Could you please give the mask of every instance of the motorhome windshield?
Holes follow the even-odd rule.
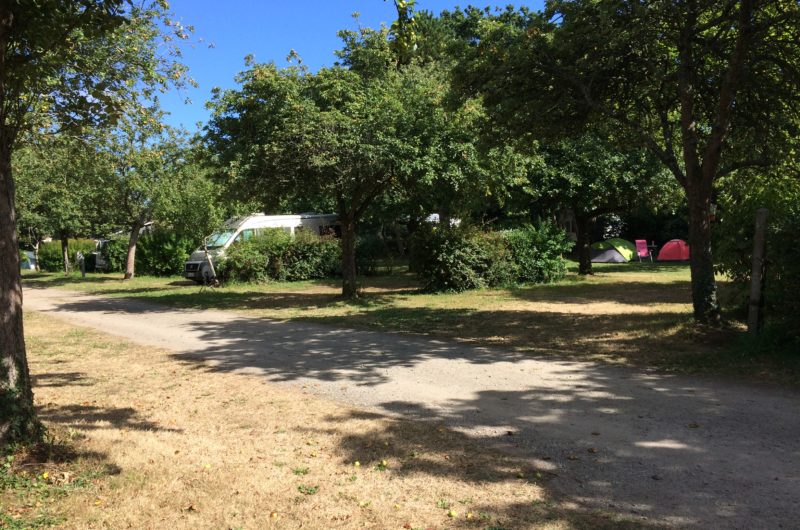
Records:
[[[234,229],[229,231],[216,232],[207,238],[207,241],[206,245],[208,249],[214,249],[222,247],[230,240],[235,233]]]

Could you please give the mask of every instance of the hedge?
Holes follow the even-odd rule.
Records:
[[[228,248],[224,258],[217,265],[217,273],[224,281],[263,282],[279,280],[294,281],[330,277],[340,273],[341,251],[338,239],[328,236],[320,236],[304,231],[298,231],[294,237],[283,229],[267,229],[247,241],[237,243]]]
[[[567,264],[561,255],[573,246],[562,229],[550,224],[544,224],[539,227],[527,226],[523,228],[498,232],[484,232],[473,229],[449,228],[434,226],[428,226],[418,231],[412,239],[410,260],[423,285],[423,289],[430,292],[455,292],[486,287],[508,286],[525,283],[544,283],[556,281],[564,277]]]
[[[52,272],[63,271],[63,260],[60,240],[53,240],[46,243],[42,243],[39,248],[38,257],[39,266],[41,270]],[[90,239],[69,239],[68,244],[70,268],[77,269],[76,252],[81,251],[86,256],[95,250],[96,244],[94,240]]]

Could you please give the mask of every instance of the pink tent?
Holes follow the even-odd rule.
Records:
[[[685,241],[678,239],[673,239],[666,243],[661,249],[657,257],[657,261],[688,261],[690,254],[689,246],[687,245]]]

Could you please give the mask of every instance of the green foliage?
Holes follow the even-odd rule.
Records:
[[[374,235],[358,236],[356,243],[356,267],[359,275],[370,276],[378,274],[378,269],[382,260],[390,259],[384,242],[378,237]]]
[[[101,251],[102,255],[106,261],[107,265],[106,271],[111,272],[120,272],[124,270],[125,264],[127,257],[127,252],[128,242],[122,239],[116,238],[107,241]]]
[[[563,230],[553,223],[543,223],[539,227],[529,226],[514,230],[506,231],[505,237],[518,269],[517,281],[528,283],[550,283],[562,279],[566,273],[566,263],[562,255],[571,250],[573,244],[567,237]]]
[[[723,180],[719,200],[719,221],[715,228],[715,252],[718,263],[717,269],[731,278],[736,294],[734,302],[740,309],[741,316],[745,314],[750,282],[755,212],[763,206],[769,210],[767,225],[767,259],[764,300],[765,304],[765,326],[777,341],[800,341],[800,318],[797,309],[800,305],[800,291],[797,287],[800,276],[800,248],[797,243],[800,232],[800,181],[788,171],[784,173],[761,178],[753,177],[748,179],[732,178]]]
[[[320,236],[301,230],[297,232],[294,238],[283,229],[266,229],[248,241],[236,243],[229,248],[224,258],[218,266],[218,274],[222,279],[247,282],[294,281],[330,277],[338,274],[341,251],[339,241],[332,237]]]
[[[489,264],[489,258],[475,239],[465,230],[431,227],[427,227],[414,234],[411,243],[411,259],[415,270],[422,282],[424,291],[441,292],[458,292],[487,286],[484,277]]]
[[[64,266],[63,262],[61,244],[61,240],[54,240],[40,245],[39,254],[39,265],[42,270],[50,272],[62,271]],[[90,239],[69,239],[68,243],[70,266],[71,270],[77,268],[76,254],[79,250],[86,256],[95,250],[95,241]]]
[[[185,262],[196,247],[194,240],[180,235],[170,230],[158,229],[142,236],[137,242],[136,263],[136,268],[139,273],[160,276],[181,275]]]
[[[427,227],[417,232],[411,241],[411,262],[422,282],[424,290],[434,292],[458,292],[470,289],[487,287],[508,286],[520,283],[544,283],[562,279],[566,272],[566,263],[561,254],[569,250],[572,244],[568,241],[564,231],[552,224],[545,224],[538,228],[530,227],[500,232],[483,232],[471,229]]]

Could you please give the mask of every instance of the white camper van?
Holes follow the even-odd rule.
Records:
[[[206,255],[206,248],[213,263],[235,242],[248,240],[261,230],[273,228],[283,229],[293,235],[297,229],[307,230],[322,235],[336,232],[338,227],[338,216],[334,214],[324,214],[308,213],[293,215],[266,215],[261,212],[247,216],[232,218],[226,221],[222,227],[206,239],[206,247],[197,249],[185,264],[184,277],[200,283],[213,279],[213,274],[207,262]]]

